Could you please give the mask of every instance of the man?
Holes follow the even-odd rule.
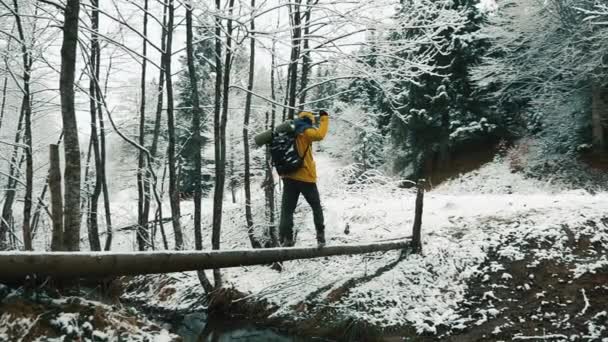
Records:
[[[318,246],[322,248],[325,244],[325,231],[324,220],[320,198],[316,183],[317,179],[316,168],[312,152],[312,142],[323,140],[327,132],[329,123],[328,113],[322,110],[320,113],[320,124],[318,129],[314,128],[315,118],[311,112],[300,112],[297,119],[294,122],[296,135],[296,143],[297,151],[303,159],[303,166],[299,169],[292,173],[282,176],[284,185],[283,190],[281,214],[279,227],[281,246],[294,246],[293,233],[293,215],[297,205],[300,193],[312,208]]]

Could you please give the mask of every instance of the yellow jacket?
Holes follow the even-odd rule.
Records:
[[[329,122],[329,118],[326,114],[320,117],[320,123],[319,128],[308,128],[296,137],[296,141],[297,149],[301,156],[303,155],[303,166],[299,169],[291,174],[285,175],[282,177],[309,183],[316,183],[317,180],[316,167],[312,152],[312,141],[320,141],[324,139],[328,130]],[[308,112],[302,112],[298,115],[301,117],[309,117],[314,124],[314,116]]]

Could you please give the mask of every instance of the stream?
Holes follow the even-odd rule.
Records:
[[[272,342],[298,342],[309,341],[314,338],[306,338],[297,336],[289,335],[274,329],[266,327],[262,327],[251,321],[226,318],[209,318],[205,312],[196,312],[185,315],[180,321],[174,321],[171,328],[172,332],[177,334],[182,337],[184,342],[227,342],[231,341]]]

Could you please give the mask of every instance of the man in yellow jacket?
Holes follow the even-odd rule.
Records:
[[[294,246],[293,233],[293,215],[297,205],[300,193],[312,208],[318,246],[322,248],[325,244],[325,230],[323,213],[318,190],[316,184],[317,179],[316,168],[312,152],[312,142],[323,140],[328,130],[329,118],[327,111],[320,111],[320,123],[318,128],[314,128],[315,120],[314,115],[310,112],[299,112],[298,119],[294,120],[296,135],[296,144],[298,153],[303,157],[303,166],[294,172],[282,176],[284,185],[283,189],[281,215],[279,227],[281,246]]]

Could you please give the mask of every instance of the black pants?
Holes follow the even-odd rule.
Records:
[[[325,230],[323,213],[318,190],[315,183],[310,183],[284,178],[283,181],[284,185],[282,199],[281,214],[279,227],[281,244],[284,246],[293,246],[293,225],[294,227],[293,217],[299,198],[301,193],[312,209],[313,213],[315,227],[318,241],[325,242],[324,235]]]

